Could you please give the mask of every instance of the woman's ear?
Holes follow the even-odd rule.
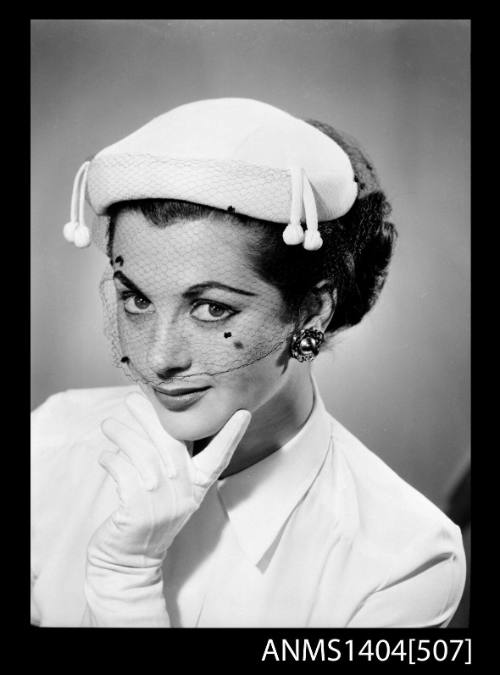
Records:
[[[328,280],[322,280],[315,285],[307,295],[304,302],[302,316],[303,321],[301,323],[302,328],[316,328],[324,332],[329,324],[335,311],[337,299],[337,291],[332,282]]]

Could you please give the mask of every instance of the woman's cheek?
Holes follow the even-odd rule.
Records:
[[[274,364],[275,359],[268,357],[243,369],[226,374],[226,377],[218,382],[214,391],[217,396],[219,407],[232,413],[239,409],[246,409],[253,413],[258,408],[270,398],[279,388],[281,384],[282,370]]]

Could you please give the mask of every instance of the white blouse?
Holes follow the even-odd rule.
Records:
[[[215,484],[168,550],[163,569],[165,603],[173,627],[444,627],[449,623],[458,606],[465,584],[465,558],[460,529],[437,507],[395,473],[326,411],[315,382],[315,404],[309,419],[292,440],[276,452],[256,464]],[[119,506],[115,484],[97,461],[102,451],[113,444],[100,431],[101,420],[111,416],[137,427],[123,400],[136,386],[65,391],[50,397],[32,415],[32,622],[44,626],[81,626],[85,611],[84,581],[87,544],[97,527]]]

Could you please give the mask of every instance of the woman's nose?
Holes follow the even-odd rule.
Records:
[[[157,327],[150,346],[148,356],[148,364],[150,369],[161,379],[166,379],[190,368],[192,361],[190,352],[189,343],[182,331],[171,323],[167,323]]]

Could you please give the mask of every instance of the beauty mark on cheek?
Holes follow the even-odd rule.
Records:
[[[241,341],[237,340],[235,340],[233,344],[236,349],[242,349],[244,346]],[[223,336],[227,339],[228,338],[232,337],[232,333],[230,332],[224,332]]]

